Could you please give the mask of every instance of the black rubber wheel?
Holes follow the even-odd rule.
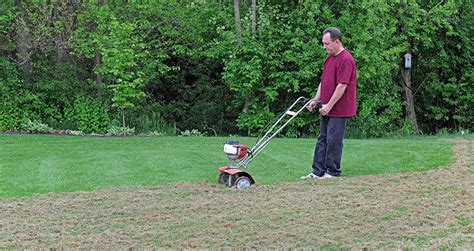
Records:
[[[219,184],[223,184],[227,185],[229,176],[229,174],[224,172],[221,172],[218,177],[218,182]]]
[[[251,186],[252,185],[252,181],[248,177],[244,176],[241,176],[237,178],[234,184],[235,187],[240,190],[241,189],[245,189]]]

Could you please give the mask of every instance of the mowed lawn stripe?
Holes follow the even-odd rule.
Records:
[[[231,137],[139,137],[110,138],[45,135],[18,135],[0,134],[0,198],[27,196],[38,193],[80,191],[89,191],[101,188],[146,185],[159,185],[184,182],[196,183],[207,182],[216,182],[218,173],[215,168],[227,165],[228,161],[223,151],[223,144]],[[452,143],[439,137],[413,137],[415,138],[392,139],[345,140],[343,160],[343,176],[354,176],[380,174],[398,172],[423,171],[433,168],[448,166],[453,160]],[[247,170],[258,183],[267,184],[288,181],[298,181],[300,177],[310,171],[315,140],[309,138],[303,139],[275,138],[268,146],[250,165]],[[255,143],[256,138],[234,138],[251,147]]]

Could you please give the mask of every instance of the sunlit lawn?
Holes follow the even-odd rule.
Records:
[[[106,138],[46,135],[16,135],[0,134],[0,198],[26,196],[38,193],[75,191],[88,191],[100,188],[145,185],[157,185],[181,182],[201,183],[206,182],[215,183],[218,175],[216,168],[227,165],[228,161],[223,151],[224,142],[232,138],[214,137],[148,137]],[[449,165],[453,159],[451,143],[438,137],[415,137],[417,138],[395,139],[345,140],[343,160],[343,176],[355,176],[401,172],[420,171]],[[299,139],[277,138],[270,142],[269,146],[252,162],[247,170],[258,183],[270,183],[288,181],[298,181],[300,176],[307,174],[310,170],[315,139]],[[235,138],[242,143],[252,147],[256,138]]]

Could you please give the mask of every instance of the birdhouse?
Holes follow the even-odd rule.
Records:
[[[407,52],[404,56],[404,68],[407,69],[411,69],[412,65],[412,57],[411,53]]]

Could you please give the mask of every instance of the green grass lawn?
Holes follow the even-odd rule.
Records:
[[[88,191],[100,188],[142,185],[156,185],[180,182],[216,182],[218,174],[216,168],[227,165],[228,161],[223,151],[223,144],[230,138],[216,137],[157,137],[103,138],[45,135],[14,135],[0,134],[0,198],[27,196],[38,193],[78,191]],[[343,176],[354,176],[380,174],[398,172],[423,171],[430,169],[449,165],[453,160],[452,143],[437,137],[414,137],[416,138],[395,139],[345,140],[343,160]],[[300,176],[307,174],[310,170],[315,139],[297,139],[277,138],[252,162],[247,170],[258,183],[270,183],[286,181],[298,181]],[[238,138],[240,142],[251,147],[255,142],[256,138]]]

